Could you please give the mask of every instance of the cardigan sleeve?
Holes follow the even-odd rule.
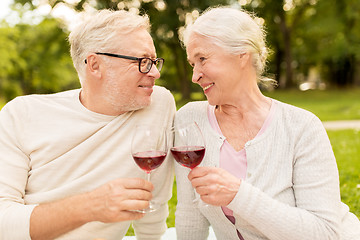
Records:
[[[189,170],[182,166],[176,164],[175,168],[177,187],[177,199],[178,201],[175,215],[176,219],[175,226],[176,224],[177,239],[182,240],[203,240],[207,239],[209,232],[209,223],[205,217],[201,213],[199,209],[193,201],[195,198],[195,193],[190,182],[187,177]]]
[[[30,216],[35,205],[25,205],[23,200],[25,193],[29,169],[29,158],[21,149],[21,143],[19,139],[21,135],[21,129],[15,128],[15,124],[19,118],[14,113],[15,105],[18,99],[15,99],[3,108],[0,113],[0,239],[30,239],[29,226]],[[26,110],[22,109],[20,112],[24,112]]]
[[[236,196],[228,206],[233,209],[235,217],[239,217],[245,220],[269,239],[273,240],[278,239],[290,239],[294,240],[307,239],[339,239],[340,225],[341,218],[340,213],[341,206],[337,166],[330,142],[320,120],[314,116],[299,131],[298,137],[294,137],[294,156],[290,156],[293,160],[292,179],[293,183],[292,187],[296,206],[292,206],[279,200],[273,198],[248,182],[243,181]],[[281,151],[281,147],[276,145],[277,151]],[[268,161],[277,161],[269,157]]]

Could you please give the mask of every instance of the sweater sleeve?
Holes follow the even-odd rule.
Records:
[[[300,131],[297,138],[295,137],[293,162],[292,187],[295,200],[295,206],[291,206],[279,200],[273,198],[251,184],[243,181],[237,194],[233,201],[229,204],[229,208],[233,209],[235,217],[239,217],[245,220],[269,239],[273,240],[278,239],[290,239],[294,240],[307,239],[339,239],[340,208],[341,204],[339,187],[338,174],[335,158],[329,140],[320,120],[314,116]],[[270,161],[277,161],[274,158]]]
[[[0,112],[0,195],[0,239],[30,239],[29,228],[30,216],[35,205],[25,205],[24,201],[25,189],[29,172],[29,158],[21,149],[21,143],[19,139],[21,135],[21,129],[16,126],[17,120],[19,119],[14,112],[17,100],[14,100],[6,105]]]

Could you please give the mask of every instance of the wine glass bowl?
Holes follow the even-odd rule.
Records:
[[[166,157],[166,152],[160,151],[146,151],[144,152],[137,152],[133,154],[134,161],[135,161],[138,166],[148,174],[153,170],[157,168],[162,164]]]
[[[163,128],[156,125],[137,125],[132,140],[131,146],[131,150],[132,156],[136,164],[146,173],[146,177],[147,181],[150,181],[150,173],[161,165],[164,161],[167,155],[168,140],[167,139],[167,131]],[[160,206],[151,200],[147,209],[141,209],[135,211],[145,213],[154,211]]]
[[[171,148],[171,152],[175,160],[181,165],[185,167],[192,169],[199,165],[201,162],[204,156],[205,152],[205,147],[203,146],[182,146],[178,147],[173,147]]]
[[[174,139],[174,144],[170,150],[175,160],[181,165],[188,168],[192,169],[199,165],[203,159],[205,152],[205,142],[201,131],[199,127],[196,122],[191,122],[183,125],[173,127],[171,131]]]

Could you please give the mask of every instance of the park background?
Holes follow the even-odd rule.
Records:
[[[209,6],[230,5],[235,8],[243,8],[256,14],[258,23],[263,24],[267,34],[267,44],[271,51],[265,75],[277,81],[277,87],[260,86],[265,95],[306,109],[313,112],[323,121],[348,120],[360,120],[360,1],[356,0],[339,1],[334,0],[152,0],[7,0],[10,4],[10,8],[0,19],[0,108],[9,101],[19,95],[39,93],[52,93],[80,87],[76,72],[71,62],[67,37],[76,20],[77,13],[97,9],[124,9],[149,15],[152,25],[152,32],[158,56],[166,59],[158,85],[164,86],[172,92],[179,107],[189,101],[205,99],[201,89],[190,81],[192,70],[187,61],[185,51],[179,40],[185,24],[196,18]],[[360,216],[360,128],[356,129],[327,130],[338,164],[342,199],[359,218]],[[169,203],[170,211],[168,226],[174,227],[174,213],[176,205],[176,185],[174,185],[174,194]],[[131,229],[127,235],[133,234]]]

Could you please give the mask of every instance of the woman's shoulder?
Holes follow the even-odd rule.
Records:
[[[320,119],[313,113],[307,110],[287,103],[276,100],[273,99],[273,100],[277,106],[278,112],[277,110],[278,116],[280,116],[283,122],[288,122],[288,123],[296,126],[300,126],[308,124],[309,122],[313,122],[313,121],[321,123]]]
[[[208,107],[208,102],[206,101],[192,101],[187,103],[179,109],[179,113],[181,111],[186,111],[201,110],[205,109],[206,110],[207,105]]]
[[[193,120],[207,116],[207,110],[208,102],[206,101],[193,101],[195,102],[190,102],[186,104],[179,109],[176,114],[176,118],[179,119],[186,119]]]

